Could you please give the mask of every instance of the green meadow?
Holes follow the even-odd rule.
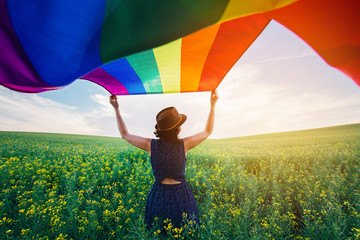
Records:
[[[166,227],[168,239],[360,239],[360,123],[342,126],[310,130],[206,141],[188,153],[186,177],[194,193],[199,208],[201,227],[195,232],[190,228],[175,229],[170,226]],[[120,138],[38,133],[0,132],[0,239],[158,239],[158,230],[146,230],[144,222],[145,201],[154,180],[148,155],[144,152],[133,147]]]

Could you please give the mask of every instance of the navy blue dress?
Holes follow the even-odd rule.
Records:
[[[198,211],[194,196],[192,191],[185,179],[185,171],[186,159],[183,140],[179,140],[178,142],[168,142],[162,139],[153,139],[151,142],[151,162],[153,173],[155,177],[155,181],[148,196],[145,209],[145,220],[148,227],[152,229],[155,217],[160,224],[167,219],[171,219],[171,222],[174,227],[180,227],[183,223],[183,213],[187,213],[187,220],[195,220],[199,225]],[[177,184],[160,184],[167,176],[182,183]]]

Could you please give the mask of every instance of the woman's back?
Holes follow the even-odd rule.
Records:
[[[166,141],[160,138],[161,139],[153,139],[151,142],[151,161],[153,173],[155,177],[157,182],[161,183],[165,178],[171,178],[181,182],[185,181],[185,171],[186,159],[183,140],[179,140],[175,142]]]

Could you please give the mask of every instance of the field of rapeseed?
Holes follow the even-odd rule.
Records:
[[[169,222],[167,229],[169,239],[197,238],[204,239],[360,239],[360,123],[340,127],[219,140],[208,140],[188,153],[186,177],[193,190],[199,207],[201,226],[196,232],[190,228],[173,229]],[[147,231],[144,224],[144,210],[147,195],[154,180],[149,159],[146,153],[131,146],[120,138],[112,138],[72,135],[32,133],[0,132],[0,239],[157,239],[159,231]]]

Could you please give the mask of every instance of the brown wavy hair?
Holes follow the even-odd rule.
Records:
[[[170,130],[164,131],[160,131],[157,129],[155,129],[154,133],[156,137],[161,138],[159,139],[164,139],[166,141],[170,142],[174,142],[179,141],[178,134],[178,128],[175,128]]]

